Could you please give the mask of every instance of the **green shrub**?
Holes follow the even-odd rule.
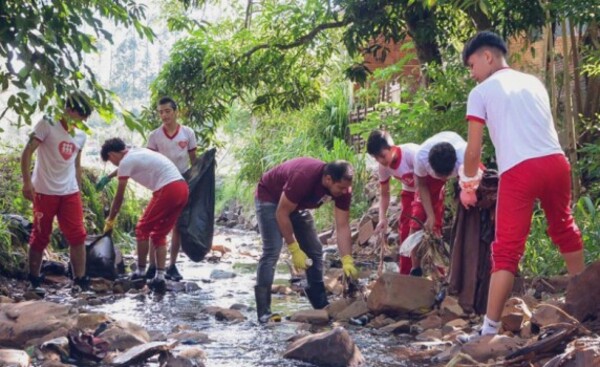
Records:
[[[523,272],[527,275],[534,276],[545,276],[566,273],[566,268],[563,260],[557,248],[546,233],[547,225],[543,211],[536,209],[533,216],[531,231],[527,242],[524,256],[521,264]],[[581,231],[584,244],[585,259],[587,264],[600,259],[600,200],[595,203],[588,197],[586,196],[579,199],[574,208],[574,212],[575,220]]]

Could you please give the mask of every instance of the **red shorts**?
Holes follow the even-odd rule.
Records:
[[[582,250],[583,245],[580,231],[574,221],[571,211],[571,186],[570,165],[563,154],[555,154],[547,156],[526,160],[511,168],[500,176],[496,214],[496,236],[492,246],[492,272],[506,270],[516,274],[519,262],[524,252],[525,245],[530,229],[533,210],[535,201],[539,199],[547,220],[548,226],[547,232],[562,254]]]
[[[399,244],[400,244],[407,238],[410,231],[410,217],[412,208],[412,204],[415,197],[415,192],[403,190],[401,194],[401,213],[398,222]],[[399,260],[400,274],[409,274],[412,267],[411,257],[400,256]]]
[[[67,195],[48,195],[36,193],[34,197],[33,208],[33,228],[29,242],[32,249],[38,252],[43,252],[50,242],[50,238],[54,217],[57,216],[59,227],[70,246],[80,246],[84,244],[86,236],[86,232],[83,220],[83,207],[80,192]]]
[[[426,183],[430,193],[430,196],[435,216],[435,220],[434,231],[441,233],[442,221],[443,221],[444,207],[445,191],[444,189],[446,181],[427,176],[426,179]],[[412,204],[412,216],[425,223],[427,217],[426,213],[420,198],[418,190],[415,194],[415,198]],[[421,224],[414,220],[410,220],[410,229],[417,230],[421,229]]]
[[[181,180],[170,183],[153,193],[151,201],[150,201],[136,227],[136,238],[140,241],[145,241],[149,239],[154,246],[166,246],[166,237],[175,225],[180,214],[187,202],[189,193],[188,185],[185,181]]]

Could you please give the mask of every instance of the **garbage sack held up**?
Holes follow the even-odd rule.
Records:
[[[418,230],[406,238],[402,243],[400,247],[398,252],[400,256],[410,257],[413,249],[422,241],[424,234],[424,230]]]
[[[177,227],[179,230],[181,241],[181,247],[183,251],[193,262],[200,262],[211,249],[214,230],[215,188],[215,157],[216,149],[213,148],[198,157],[195,163],[184,175],[189,186],[189,199],[178,220]]]
[[[490,252],[490,247],[495,235],[494,218],[499,177],[496,171],[487,169],[484,173],[477,192],[478,201],[476,207],[467,210],[458,202],[452,233],[453,242],[451,260],[449,280],[450,293],[458,296],[458,302],[465,311],[484,315],[486,309],[491,267]],[[459,189],[454,190],[458,195]]]
[[[120,251],[114,244],[110,234],[105,234],[101,236],[88,236],[85,243],[86,245],[86,275],[93,277],[100,277],[113,280],[117,278],[119,274],[123,274],[125,270],[122,255]]]

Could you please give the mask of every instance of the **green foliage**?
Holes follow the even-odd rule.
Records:
[[[17,276],[23,273],[23,266],[22,261],[26,258],[25,253],[25,247],[13,248],[13,238],[14,236],[11,232],[7,223],[1,215],[0,217],[0,274],[11,276]]]
[[[525,250],[524,256],[522,260],[522,269],[526,275],[537,276],[544,276],[560,274],[566,272],[564,262],[558,250],[546,233],[547,225],[544,214],[541,210],[537,209],[534,213],[531,230]],[[574,208],[574,214],[575,220],[581,231],[584,244],[584,248],[586,263],[594,262],[600,258],[600,201],[593,202],[589,197],[583,196],[577,203]]]
[[[100,85],[93,71],[83,63],[84,55],[97,52],[97,39],[103,38],[112,42],[112,34],[105,29],[103,20],[112,21],[116,26],[135,29],[139,36],[152,39],[154,35],[151,29],[141,24],[144,17],[144,6],[138,4],[133,0],[107,0],[77,1],[55,0],[50,2],[39,0],[28,1],[14,0],[0,1],[0,12],[2,20],[0,24],[0,55],[5,65],[0,70],[0,81],[1,91],[5,91],[12,87],[18,90],[8,98],[6,107],[0,111],[0,119],[11,109],[18,117],[18,124],[25,123],[30,124],[32,115],[38,111],[44,111],[51,107],[51,99],[56,99],[61,110],[65,96],[76,90],[88,90],[95,106],[103,117],[110,119],[117,108],[112,102],[113,94]],[[34,96],[29,91],[30,86],[36,90]]]

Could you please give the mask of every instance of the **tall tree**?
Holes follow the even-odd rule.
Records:
[[[18,124],[31,122],[31,115],[37,111],[45,111],[52,99],[62,99],[71,92],[77,90],[86,90],[90,99],[104,117],[109,118],[115,111],[111,93],[99,84],[94,72],[83,63],[83,55],[97,52],[96,40],[100,38],[112,41],[111,33],[104,28],[104,21],[108,20],[121,27],[132,28],[142,37],[153,39],[153,31],[143,24],[145,8],[134,0],[94,0],[84,1],[54,0],[50,1],[40,0],[0,0],[0,81],[1,93],[9,93],[6,107],[0,111],[0,119],[11,109],[18,115]],[[32,87],[40,95],[30,96],[26,91]],[[134,122],[127,113],[123,111],[127,122],[132,126]]]

